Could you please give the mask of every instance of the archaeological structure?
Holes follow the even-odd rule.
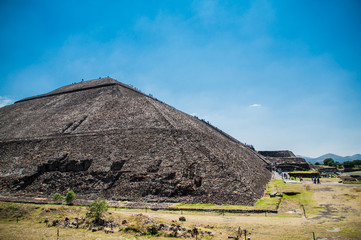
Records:
[[[0,195],[51,196],[57,192],[64,194],[71,188],[77,193],[77,198],[90,199],[101,197],[116,200],[158,202],[210,203],[223,204],[254,204],[264,193],[265,188],[271,177],[268,160],[262,155],[208,123],[178,110],[129,86],[108,77],[64,86],[51,92],[21,100],[0,109]]]

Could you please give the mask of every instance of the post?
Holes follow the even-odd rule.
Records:
[[[306,213],[306,209],[305,211],[304,205],[300,205],[302,206],[305,218],[307,218]]]
[[[317,239],[315,237],[315,233],[313,231],[313,240]]]
[[[245,238],[243,239],[247,240],[247,230],[245,228],[244,232]]]
[[[242,234],[242,231],[239,226],[237,234],[237,239],[241,239],[240,238]]]
[[[59,240],[59,226],[57,229],[57,240]]]

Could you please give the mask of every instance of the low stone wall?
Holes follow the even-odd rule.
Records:
[[[205,209],[183,208],[174,208],[170,207],[176,203],[155,203],[133,202],[125,202],[111,201],[107,201],[109,206],[111,207],[123,209],[144,209],[144,211],[150,210],[157,211],[162,211],[160,210],[169,211],[185,211],[208,212],[233,213],[278,213],[278,210],[260,209]],[[49,198],[34,197],[34,198],[29,197],[9,196],[0,196],[0,201],[3,202],[31,203],[36,204],[47,204],[51,203],[55,204],[53,200]],[[77,199],[73,201],[73,205],[77,205],[88,206],[91,204],[92,200]]]
[[[319,172],[315,173],[300,173],[294,172],[296,173],[291,172],[289,173],[290,177],[300,178],[299,177],[307,178],[320,177],[320,173]]]

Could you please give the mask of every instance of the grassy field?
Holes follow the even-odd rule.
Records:
[[[203,231],[211,232],[213,236],[208,235],[198,236],[198,239],[228,239],[229,235],[235,236],[238,229],[247,229],[247,235],[254,239],[313,239],[313,232],[317,238],[338,239],[361,239],[361,186],[337,184],[333,179],[328,180],[323,179],[321,184],[312,184],[307,181],[303,183],[286,184],[282,181],[273,180],[268,186],[264,197],[253,207],[246,206],[198,204],[190,205],[181,204],[173,205],[180,211],[155,211],[143,209],[110,209],[107,214],[106,219],[121,223],[125,219],[136,228],[144,228],[140,222],[136,222],[137,214],[141,213],[158,223],[163,223],[179,225],[188,229],[195,227]],[[44,220],[48,218],[50,222],[56,219],[85,217],[88,208],[81,206],[47,205],[16,203],[8,203],[2,202],[0,206],[0,239],[57,239],[57,232],[59,228],[59,239],[170,239],[163,234],[158,236],[146,235],[142,236],[136,231],[118,231],[107,234],[103,231],[92,232],[89,228],[80,228],[48,227]],[[238,213],[183,211],[182,208],[205,209],[276,209],[279,204],[278,213]],[[283,197],[270,198],[268,193],[277,192]],[[186,222],[179,222],[179,216],[185,216]],[[196,239],[189,236],[188,239]]]

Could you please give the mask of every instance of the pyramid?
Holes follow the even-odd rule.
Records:
[[[99,197],[115,200],[158,202],[210,203],[223,204],[253,204],[262,196],[271,176],[268,163],[264,157],[227,134],[204,121],[184,113],[156,99],[111,78],[103,78],[64,86],[49,93],[24,99],[0,109],[0,195],[20,194],[24,196],[52,196],[55,192],[63,193],[72,188],[77,194],[77,198],[92,199]]]

